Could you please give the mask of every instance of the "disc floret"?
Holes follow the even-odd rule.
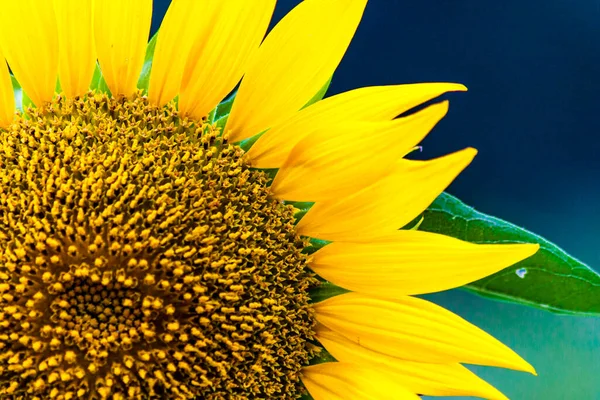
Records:
[[[266,175],[245,165],[241,148],[231,144],[213,126],[180,117],[173,103],[164,108],[152,107],[141,94],[130,99],[91,93],[73,100],[58,96],[53,102],[17,118],[8,130],[1,131],[0,191],[0,395],[33,398],[207,398],[296,398],[300,390],[299,371],[308,361],[313,322],[306,289],[314,282],[302,253],[305,243],[294,231],[293,209],[269,197]]]

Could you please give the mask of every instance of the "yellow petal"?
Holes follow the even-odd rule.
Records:
[[[477,151],[468,147],[467,149],[430,161],[399,160],[393,172],[371,185],[351,195],[338,200],[331,200],[316,203],[297,225],[297,232],[303,235],[333,241],[363,241],[387,234],[404,226],[418,216],[452,181],[471,161]]]
[[[305,0],[282,19],[267,37],[250,61],[233,105],[226,129],[230,132],[230,139],[235,142],[253,136],[286,119],[305,105],[332,75],[343,56],[361,19],[367,0]]]
[[[215,5],[221,3],[195,0],[173,0],[165,15],[158,33],[157,41],[150,76],[148,95],[150,101],[157,106],[163,106],[178,95],[184,70],[191,48],[195,41],[201,41],[205,36],[211,25],[210,5]]]
[[[93,0],[54,0],[54,4],[58,31],[59,51],[59,65],[58,74],[62,90],[68,98],[85,94],[89,89],[96,64],[96,59],[93,28]]]
[[[378,122],[390,120],[412,108],[450,91],[462,91],[467,89],[462,85],[450,83],[422,83],[391,86],[365,87],[339,94],[320,101],[296,113],[291,117],[279,124],[275,125],[259,138],[249,151],[247,157],[256,168],[279,168],[286,159],[292,148],[299,142],[320,126],[335,124],[348,121],[369,121]]]
[[[218,5],[212,21],[210,34],[202,40],[197,40],[193,47],[184,71],[179,102],[179,109],[183,114],[199,119],[207,115],[239,82],[252,55],[256,53],[268,27],[275,6],[276,0],[230,0],[212,3]]]
[[[407,296],[393,301],[371,297],[357,293],[348,293],[314,304],[317,321],[350,340],[368,349],[398,358],[427,363],[455,363],[460,362],[502,367],[535,373],[534,368],[511,350],[488,334],[453,313],[425,300]]]
[[[94,18],[95,38],[98,60],[106,83],[114,96],[120,95],[129,96],[135,92],[138,79],[143,65],[150,28],[152,11],[152,0],[103,0],[95,2]]]
[[[53,2],[48,0],[2,0],[0,4],[2,11],[0,15],[0,45],[14,75],[21,85],[24,91],[28,95],[35,105],[40,106],[45,102],[51,101],[55,92],[58,66],[58,41]],[[15,34],[19,32],[24,32],[27,34]]]
[[[492,400],[508,400],[504,395],[492,386],[458,363],[446,364],[435,364],[410,361],[392,357],[367,349],[319,324],[317,328],[316,337],[329,353],[338,361],[344,363],[351,363],[361,365],[382,371],[394,377],[396,381],[414,393],[433,396],[472,396],[481,397]]]
[[[0,128],[7,128],[13,120],[15,115],[15,100],[12,82],[6,62],[1,50],[0,51]]]
[[[320,364],[304,368],[303,371],[302,382],[314,400],[421,400],[418,396],[410,392],[391,377],[383,373],[379,373],[372,369],[354,364],[333,362]]]
[[[344,196],[356,192],[382,177],[398,159],[405,155],[420,142],[446,113],[448,108],[448,102],[442,102],[410,116],[390,121],[378,122],[345,122],[317,127],[317,130],[298,143],[278,172],[271,186],[272,195],[281,199],[316,202]]]
[[[400,298],[406,295],[430,293],[459,287],[497,272],[534,254],[540,246],[536,244],[517,244],[481,245],[466,242],[442,235],[419,231],[398,230],[386,236],[368,243],[355,243],[333,242],[312,255],[311,268],[323,278],[339,286],[352,291],[390,298]]]

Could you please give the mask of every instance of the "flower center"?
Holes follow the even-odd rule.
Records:
[[[47,337],[56,337],[58,342],[66,343],[71,346],[75,345],[85,353],[88,359],[96,365],[105,365],[109,352],[116,352],[120,350],[131,350],[133,343],[139,343],[142,337],[146,337],[156,333],[148,326],[156,317],[156,312],[152,313],[152,303],[148,300],[144,301],[145,308],[142,313],[141,306],[140,293],[125,286],[121,283],[114,283],[105,278],[105,284],[98,283],[87,279],[72,279],[67,272],[66,279],[62,279],[58,290],[54,290],[55,297],[50,306],[53,313],[50,319],[53,325],[47,325],[44,332]]]
[[[151,106],[144,97],[114,98],[92,93],[73,101],[59,97],[41,109],[31,109],[0,136],[0,395],[33,398],[201,398],[206,399],[297,398],[302,390],[299,380],[300,368],[308,362],[314,321],[307,291],[314,282],[302,253],[305,243],[295,234],[293,210],[268,196],[267,176],[244,165],[241,148],[230,144],[214,127],[179,117],[173,104],[161,109]]]

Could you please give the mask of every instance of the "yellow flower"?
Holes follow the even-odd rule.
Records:
[[[144,61],[152,7],[152,0],[4,0],[0,16],[0,48],[15,77],[35,106],[16,114],[11,78],[4,60],[0,67],[0,397],[37,399],[113,398],[292,399],[308,393],[315,399],[418,399],[417,394],[479,396],[492,399],[506,398],[460,363],[489,365],[534,372],[532,367],[504,345],[454,314],[413,295],[450,289],[484,277],[535,253],[537,245],[474,245],[444,236],[401,228],[418,216],[475,156],[473,148],[427,162],[403,159],[448,111],[444,101],[407,117],[393,118],[446,92],[465,90],[460,84],[439,83],[373,87],[347,92],[304,107],[334,73],[359,23],[367,0],[304,0],[264,38],[276,0],[174,0],[163,21],[156,45],[146,96],[136,89]],[[224,130],[209,120],[208,115],[241,81]],[[324,279],[348,292],[315,303],[310,296]],[[97,60],[111,95],[89,91]],[[298,210],[281,200],[315,203],[296,224]],[[310,255],[309,237],[331,242]],[[247,153],[237,144],[262,133]],[[279,169],[272,182],[267,170]]]

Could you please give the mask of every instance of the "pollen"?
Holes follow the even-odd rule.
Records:
[[[294,232],[294,210],[269,196],[267,175],[244,164],[243,151],[212,125],[180,117],[174,104],[156,109],[140,93],[129,99],[92,93],[73,99],[58,97],[42,108],[31,109],[0,133],[0,398],[41,399],[213,399],[298,398],[302,393],[299,372],[311,357],[314,321],[307,290],[314,282],[302,250],[307,243]]]

